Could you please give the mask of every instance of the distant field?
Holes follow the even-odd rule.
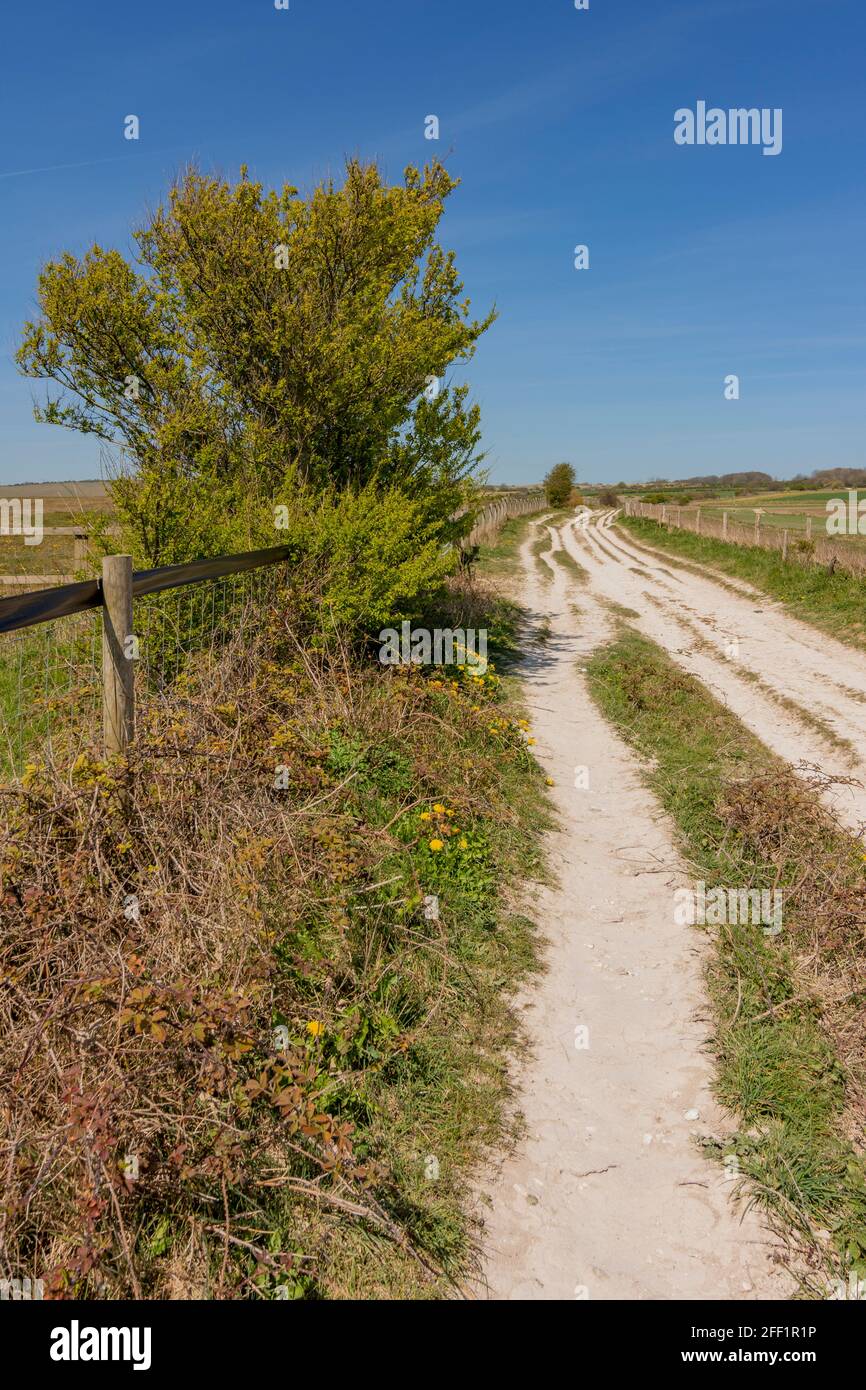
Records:
[[[826,489],[818,491],[775,491],[730,498],[731,504],[739,507],[756,505],[783,509],[791,511],[817,509],[823,513],[827,500],[842,497],[847,498],[848,489]],[[859,497],[866,497],[866,489],[860,488]],[[708,504],[720,503],[725,499],[719,498]]]
[[[770,526],[796,531],[805,531],[807,517],[811,517],[813,534],[823,531],[827,516],[826,501],[836,498],[847,498],[847,489],[827,489],[813,492],[773,492],[732,499],[715,499],[699,503],[703,514],[710,516],[720,516],[726,511],[731,521],[747,525],[753,524],[757,507],[763,510],[761,526]],[[860,489],[858,499],[866,497],[866,489]],[[688,510],[695,510],[696,503]],[[866,538],[857,537],[861,542]]]
[[[25,483],[0,486],[0,499],[42,498],[43,504],[42,524],[46,528],[75,526],[87,530],[94,519],[113,514],[113,502],[103,482],[96,480],[78,482],[46,483]],[[41,576],[69,576],[81,568],[81,562],[75,563],[75,537],[45,534],[39,545],[26,545],[22,536],[0,534],[0,595],[10,592],[21,592],[21,587],[7,588],[2,585],[2,576],[22,576],[31,574]]]
[[[111,509],[111,499],[105,484],[100,480],[85,480],[83,481],[51,482],[32,482],[0,485],[0,497],[42,497],[47,503],[50,499],[61,509],[79,509],[83,506],[90,510]]]

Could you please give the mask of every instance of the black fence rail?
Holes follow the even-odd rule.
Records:
[[[94,579],[54,587],[0,600],[0,633],[11,632],[104,606],[103,579]],[[265,567],[289,559],[291,553],[289,547],[275,547],[256,551],[168,566],[131,573],[132,599],[146,595]]]
[[[15,774],[25,765],[28,750],[61,731],[67,745],[71,736],[78,737],[82,747],[92,743],[94,723],[101,703],[104,747],[108,754],[123,752],[135,732],[135,686],[151,690],[173,679],[192,650],[214,652],[227,634],[237,631],[241,612],[261,612],[268,598],[268,585],[255,577],[275,576],[293,553],[287,545],[133,572],[131,556],[105,556],[100,577],[0,598],[0,774]],[[492,538],[505,520],[544,509],[544,493],[537,489],[518,489],[494,499],[473,518],[473,529],[463,544],[474,545]]]

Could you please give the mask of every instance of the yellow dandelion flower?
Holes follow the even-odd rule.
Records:
[[[468,842],[465,837],[460,839],[459,844],[460,849],[464,850],[468,848]]]
[[[444,841],[437,838],[429,840],[429,847],[432,852],[440,852],[444,847]]]
[[[313,1036],[319,1036],[323,1031],[323,1025],[321,1022],[314,1020],[307,1021],[306,1027],[307,1031]]]
[[[431,818],[431,812],[425,811],[420,813],[420,820],[425,821],[429,821]]]
[[[433,811],[437,814],[444,814],[446,810],[443,804],[437,803],[433,806]]]

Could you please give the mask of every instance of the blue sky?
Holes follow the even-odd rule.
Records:
[[[759,468],[781,477],[818,467],[864,464],[866,125],[863,72],[866,8],[861,0],[591,0],[587,12],[564,0],[297,0],[279,12],[270,0],[152,0],[144,7],[105,0],[46,0],[5,12],[0,118],[0,483],[99,476],[98,443],[32,420],[32,398],[42,387],[19,376],[12,361],[23,321],[35,311],[36,273],[46,259],[93,243],[128,248],[131,232],[187,159],[232,176],[243,161],[266,183],[292,182],[306,190],[353,154],[377,159],[394,182],[407,164],[439,155],[462,180],[441,223],[477,312],[495,303],[500,314],[471,364],[458,371],[482,406],[488,465],[497,481],[530,481],[559,459],[570,459],[583,479],[629,480]],[[679,147],[673,142],[674,111],[702,100],[719,107],[783,108],[783,151],[767,158],[758,147]],[[123,139],[123,119],[132,112],[142,121],[139,142]],[[440,119],[440,141],[424,140],[424,120],[431,113]],[[590,247],[590,270],[574,270],[574,246]],[[740,375],[740,400],[724,400],[724,378]]]

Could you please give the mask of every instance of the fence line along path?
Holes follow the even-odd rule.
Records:
[[[544,508],[545,502],[544,492],[540,489],[529,489],[504,495],[488,503],[476,517],[472,529],[463,543],[464,550],[487,542],[494,538],[505,521],[519,516],[531,514]]]
[[[4,726],[0,749],[0,773],[20,766],[31,740],[42,732],[50,737],[54,712],[59,707],[66,718],[86,704],[95,714],[101,691],[103,739],[106,754],[122,753],[133,739],[135,726],[135,663],[141,651],[145,680],[160,679],[178,669],[187,643],[201,641],[212,648],[237,616],[237,594],[226,594],[225,586],[236,577],[272,573],[293,556],[290,546],[270,548],[134,572],[129,554],[104,557],[100,578],[65,583],[0,599],[0,719]],[[463,548],[492,538],[506,519],[542,509],[545,500],[541,491],[525,490],[496,498],[477,514]],[[174,612],[171,632],[166,634],[164,612],[138,613],[139,603],[152,596],[183,589],[201,595],[182,622]],[[157,674],[149,657],[154,619],[163,621],[162,637],[153,644],[162,664]],[[223,583],[221,625],[215,590]],[[101,624],[89,625],[82,614],[101,617]],[[49,641],[36,643],[39,632],[48,634]]]
[[[185,589],[269,569],[288,562],[293,552],[288,545],[134,572],[129,554],[104,557],[101,577],[0,599],[0,633],[20,640],[31,632],[93,611],[102,617],[101,669],[103,743],[107,754],[122,753],[133,737],[135,725],[135,659],[138,654],[134,617],[136,601],[172,590]],[[43,692],[46,698],[57,694],[47,649],[40,664],[39,656],[19,648],[16,680],[14,655],[10,648],[0,644],[0,698],[8,723],[11,716],[23,717],[25,705],[32,706]],[[29,656],[29,665],[35,668],[32,688],[26,689],[19,672]],[[11,746],[6,751],[11,768],[16,764],[15,750]],[[213,640],[215,597],[211,594],[211,640]],[[180,631],[173,634],[176,645],[184,640]],[[206,620],[199,614],[198,628],[205,630]],[[19,753],[24,739],[19,736]]]
[[[650,520],[668,529],[680,529],[741,546],[750,546],[778,552],[783,562],[795,562],[802,565],[819,565],[833,570],[838,568],[856,576],[866,575],[866,545],[854,538],[829,537],[823,529],[813,532],[811,516],[807,516],[805,531],[763,523],[764,509],[756,508],[754,524],[748,525],[734,519],[724,510],[721,515],[707,514],[703,509],[666,504],[648,503],[626,498],[622,501],[625,516]]]

